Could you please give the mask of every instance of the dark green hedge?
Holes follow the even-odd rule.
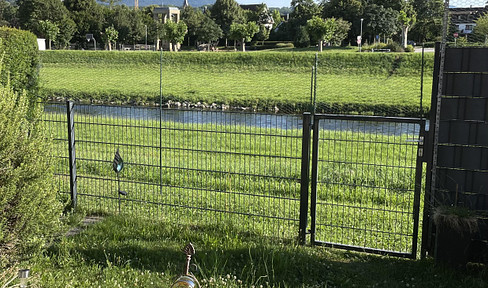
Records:
[[[0,27],[0,57],[3,57],[3,66],[2,70],[6,73],[1,73],[0,82],[5,85],[7,83],[7,79],[10,79],[11,87],[18,92],[24,90],[24,89],[32,93],[29,94],[35,94],[38,87],[39,59],[40,61],[36,36],[30,32],[6,27]]]

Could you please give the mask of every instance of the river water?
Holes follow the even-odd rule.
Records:
[[[156,107],[124,106],[113,106],[97,105],[77,104],[75,107],[75,115],[95,117],[110,117],[137,120],[157,120],[170,121],[178,123],[191,124],[207,124],[211,123],[215,124],[224,125],[255,127],[278,129],[302,129],[303,123],[301,115],[255,113],[247,112],[239,112],[215,110],[163,109],[160,116],[160,110]],[[328,119],[323,119],[319,128],[328,130],[349,131],[390,135],[414,134],[418,135],[420,129],[419,125],[402,123],[334,120]],[[66,105],[62,104],[45,104],[44,112],[51,113],[55,113],[66,114]],[[428,129],[428,122],[425,127]]]

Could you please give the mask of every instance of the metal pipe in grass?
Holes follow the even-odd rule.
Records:
[[[173,288],[186,287],[193,288],[197,287],[199,288],[201,287],[196,277],[189,271],[190,269],[190,264],[192,256],[195,254],[195,250],[192,244],[190,243],[188,244],[187,244],[183,250],[183,254],[184,252],[186,256],[185,268],[184,269],[183,275],[182,275],[173,283],[171,287]]]

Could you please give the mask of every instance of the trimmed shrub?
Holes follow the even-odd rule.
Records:
[[[407,45],[406,49],[405,47],[405,52],[414,52],[415,51],[415,47],[414,49],[413,45]]]
[[[4,86],[10,79],[10,84],[13,90],[20,93],[24,89],[28,91],[29,95],[33,95],[37,92],[38,84],[39,60],[40,60],[36,36],[30,32],[6,27],[0,27],[0,58],[3,58],[4,71],[7,72],[0,75],[0,81]]]
[[[53,172],[49,152],[51,148],[48,140],[45,136],[40,117],[43,108],[38,105],[32,106],[26,93],[17,94],[7,85],[0,84],[0,137],[0,270],[18,260],[19,256],[27,257],[42,248],[51,235],[57,231],[60,226],[60,218],[62,211],[62,206],[53,185]]]

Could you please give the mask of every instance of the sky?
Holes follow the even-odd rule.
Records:
[[[291,2],[291,0],[238,0],[236,1],[240,4],[258,4],[263,2],[267,4],[268,7],[289,7]],[[469,6],[478,7],[482,7],[486,5],[487,0],[450,0],[450,6],[459,7],[471,7]]]
[[[469,6],[478,7],[482,7],[486,5],[487,0],[450,0],[449,4],[450,4],[451,7],[471,7]]]
[[[279,8],[284,7],[289,7],[291,2],[291,0],[235,0],[240,4],[258,4],[263,3],[267,4],[268,7],[275,7]]]

